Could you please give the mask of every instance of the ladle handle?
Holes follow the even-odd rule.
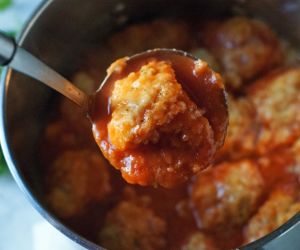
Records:
[[[0,33],[0,65],[3,66],[4,66],[10,63],[13,58],[15,51],[17,46],[13,38],[10,37],[1,32]]]
[[[0,33],[0,65],[3,66],[7,65],[15,70],[20,72],[33,78],[40,81],[63,95],[80,106],[86,109],[88,105],[88,96],[70,82],[48,66],[37,58],[25,50],[18,46],[14,40],[10,37],[1,32]]]

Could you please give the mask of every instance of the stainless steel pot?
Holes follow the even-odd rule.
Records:
[[[213,1],[187,0],[182,1],[166,0],[121,0],[91,0],[87,1],[77,0],[49,0],[44,2],[28,23],[19,39],[19,44],[40,58],[65,76],[72,74],[79,66],[86,50],[97,43],[101,38],[106,36],[113,30],[129,22],[156,16],[181,14],[192,10],[200,14],[218,15],[230,11],[247,14],[263,19],[273,26],[273,28],[296,44],[300,44],[300,0],[263,0],[257,1],[235,0],[227,1],[217,0]],[[47,209],[42,199],[44,191],[39,182],[40,171],[37,153],[39,137],[47,112],[48,105],[55,94],[48,88],[21,74],[5,68],[5,72],[2,76],[0,94],[1,105],[0,109],[1,143],[9,168],[18,184],[35,208],[52,224],[64,234],[88,249],[101,249],[101,247],[79,235],[65,225]],[[247,249],[300,249],[300,214],[298,214],[281,227],[272,233],[242,248]]]

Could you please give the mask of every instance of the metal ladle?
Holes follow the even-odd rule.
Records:
[[[63,95],[84,109],[87,113],[93,123],[93,112],[99,107],[99,98],[102,101],[110,97],[107,94],[113,85],[115,81],[138,69],[143,63],[151,58],[156,58],[160,60],[166,60],[171,62],[176,74],[180,81],[183,88],[195,103],[199,106],[205,108],[206,112],[205,116],[209,120],[214,132],[215,139],[218,147],[222,145],[225,135],[225,131],[227,126],[228,116],[224,90],[223,86],[219,86],[212,81],[208,84],[203,76],[199,77],[194,74],[195,62],[200,60],[183,51],[172,49],[155,49],[140,53],[126,58],[126,65],[121,72],[114,71],[108,74],[96,92],[91,95],[88,95],[79,89],[66,79],[37,58],[22,48],[18,46],[14,39],[0,32],[0,65],[4,66],[8,66],[45,84]]]
[[[70,82],[37,58],[30,53],[25,50],[17,45],[14,39],[0,32],[0,66],[8,66],[15,70],[20,72],[33,78],[45,84],[53,89],[57,91],[77,104],[82,107],[86,107],[88,102],[88,96]]]

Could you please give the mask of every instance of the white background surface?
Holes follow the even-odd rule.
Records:
[[[0,16],[0,30],[12,32],[19,32],[23,25],[27,20],[40,3],[44,1],[40,0],[12,0],[12,5],[7,8],[8,9],[2,10],[1,9]]]
[[[19,189],[10,174],[6,174],[1,176],[0,177],[0,250],[81,250],[85,249],[81,247],[67,238],[46,221],[39,215],[25,198],[23,193]]]
[[[25,198],[10,175],[8,174],[0,176],[0,243],[0,250],[29,250],[33,249],[33,240],[32,229],[34,224],[42,220],[41,216],[36,212]]]

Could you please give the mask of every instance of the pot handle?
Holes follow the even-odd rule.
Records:
[[[6,35],[2,32],[0,30],[0,66],[4,66],[10,63],[12,60],[14,56],[17,46],[15,41],[13,38]]]

